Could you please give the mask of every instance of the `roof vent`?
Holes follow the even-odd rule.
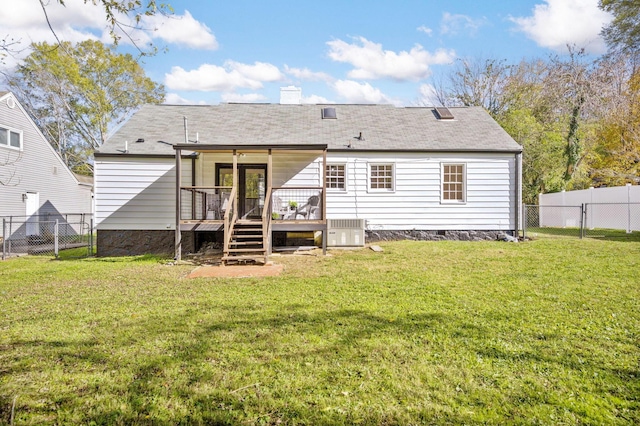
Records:
[[[325,107],[327,108],[322,108],[322,118],[325,119],[337,119],[337,115],[336,110],[334,107]]]
[[[435,110],[437,114],[439,119],[444,120],[452,120],[455,118],[454,117],[450,110],[446,107],[436,107]]]

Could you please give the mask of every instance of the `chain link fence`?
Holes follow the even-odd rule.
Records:
[[[27,254],[59,257],[62,250],[70,257],[83,257],[90,256],[94,253],[93,218],[91,214],[62,214],[56,213],[27,216],[10,216],[2,217],[2,234],[0,235],[2,247],[2,259]]]
[[[640,203],[587,203],[573,206],[561,205],[524,205],[523,233],[525,238],[544,236],[586,238],[628,238],[636,235],[640,240]]]

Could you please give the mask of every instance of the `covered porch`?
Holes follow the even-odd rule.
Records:
[[[223,262],[227,263],[243,261],[267,262],[273,248],[273,234],[279,232],[322,232],[322,251],[326,250],[326,189],[325,178],[327,145],[241,145],[227,146],[191,143],[175,144],[176,184],[176,211],[175,254],[176,260],[182,257],[183,234],[191,233],[191,241],[196,233],[217,233],[222,235]]]

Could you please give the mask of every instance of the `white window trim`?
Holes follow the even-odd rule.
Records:
[[[327,179],[326,168],[325,171],[325,184],[327,191],[331,192],[335,192],[344,193],[348,191],[348,168],[346,163],[336,162],[327,162],[326,166],[344,166],[344,188],[330,188],[327,184]]]
[[[18,151],[22,151],[24,145],[23,134],[23,130],[16,129],[6,125],[0,124],[0,131],[7,131],[7,145],[0,144],[0,148],[4,148]],[[20,138],[20,146],[18,147],[11,146],[10,135],[11,132],[19,134]]]
[[[441,204],[451,204],[462,205],[467,203],[467,164],[462,162],[441,162],[441,168],[440,192]],[[463,168],[462,194],[463,200],[444,200],[444,172],[445,166],[462,166]]]
[[[396,167],[395,163],[389,162],[372,162],[367,164],[367,191],[375,193],[394,193],[396,189]],[[388,189],[384,188],[371,188],[371,166],[389,166],[389,165],[393,168],[391,169],[392,175],[391,184],[392,188]]]

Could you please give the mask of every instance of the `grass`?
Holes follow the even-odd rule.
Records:
[[[519,244],[492,242],[398,242],[381,244],[385,251],[334,251],[331,257],[285,256],[276,259],[286,267],[283,276],[257,279],[185,279],[189,265],[168,266],[166,260],[148,257],[55,260],[30,256],[0,263],[0,423],[10,424],[13,408],[14,424],[617,424],[640,424],[640,331],[639,293],[640,243],[624,241],[541,239]]]
[[[635,242],[640,242],[640,231],[633,231],[629,233],[623,230],[615,229],[596,228],[592,229],[586,229],[584,232],[584,238],[595,238],[607,240],[611,240]],[[557,227],[527,227],[526,234],[527,238],[537,239],[539,236],[545,238],[557,237],[572,238],[579,238],[581,232],[580,228],[572,227],[561,228]]]

